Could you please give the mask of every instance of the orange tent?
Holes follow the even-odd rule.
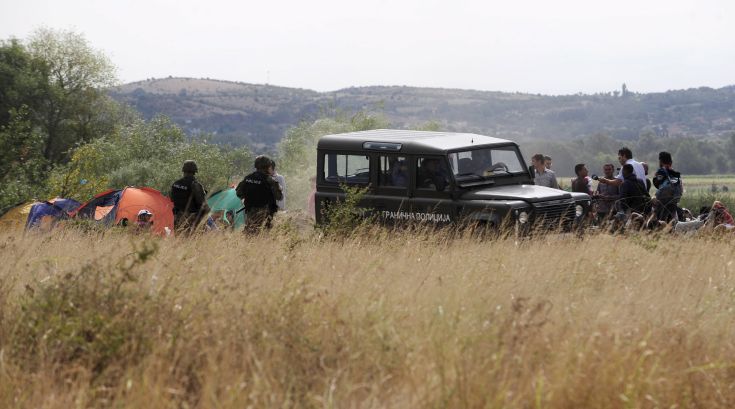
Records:
[[[110,225],[119,225],[132,224],[136,221],[139,210],[147,210],[152,213],[152,232],[163,236],[173,234],[174,225],[173,204],[169,198],[161,194],[158,190],[146,187],[127,187],[120,190],[108,190],[97,195],[91,200],[77,209],[73,216],[77,218],[95,220]]]

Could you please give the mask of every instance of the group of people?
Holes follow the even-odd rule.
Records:
[[[616,229],[637,222],[642,227],[653,227],[674,224],[677,230],[683,231],[696,229],[708,223],[726,229],[735,229],[735,222],[726,207],[721,202],[715,202],[711,207],[700,209],[700,217],[694,218],[688,210],[680,207],[679,202],[683,193],[683,181],[680,173],[673,168],[672,154],[664,151],[659,153],[659,167],[652,179],[648,178],[648,164],[634,160],[632,151],[626,146],[618,150],[619,172],[614,176],[616,166],[609,162],[602,167],[602,176],[590,175],[585,163],[577,164],[574,169],[576,175],[571,184],[572,191],[591,195],[593,208],[589,213],[591,220],[598,226],[611,222]],[[236,187],[236,196],[242,200],[243,206],[239,211],[245,212],[245,232],[254,233],[270,228],[275,212],[285,207],[285,179],[275,171],[276,163],[265,155],[255,158],[254,171],[246,176]],[[211,214],[206,199],[206,191],[196,178],[198,167],[194,161],[186,160],[182,167],[183,177],[172,184],[170,196],[174,205],[174,224],[177,231],[187,234],[195,230]],[[549,156],[537,153],[531,158],[535,184],[552,188],[559,189],[559,184]],[[443,191],[445,179],[432,159],[425,158],[421,164],[418,182]],[[142,230],[150,225],[152,214],[142,210],[135,223],[136,228]],[[392,176],[396,183],[408,183],[400,176],[407,170],[404,163],[394,167]],[[231,211],[224,214],[223,221],[232,223],[235,216]],[[593,191],[593,180],[599,182]],[[651,196],[651,187],[655,187],[655,192]]]
[[[634,159],[632,151],[625,146],[618,151],[618,160],[621,166],[617,175],[614,175],[615,167],[611,162],[602,167],[603,176],[591,175],[583,162],[574,166],[576,176],[571,183],[571,191],[585,193],[593,198],[593,209],[589,215],[595,224],[600,225],[610,222],[614,228],[618,229],[635,223],[639,227],[653,228],[671,224],[678,230],[684,231],[699,228],[707,223],[721,229],[735,229],[732,216],[722,202],[716,202],[710,207],[700,209],[700,217],[694,218],[689,211],[678,206],[683,193],[683,184],[681,173],[673,169],[673,156],[664,150],[658,154],[659,167],[652,179],[648,178],[648,164]],[[560,189],[555,173],[551,168],[551,158],[537,153],[532,158],[535,184]],[[596,189],[591,188],[593,179],[598,182]],[[655,192],[651,195],[651,187],[655,187]]]
[[[255,170],[246,176],[236,187],[236,196],[242,200],[243,207],[236,212],[245,212],[245,232],[252,233],[257,233],[264,229],[270,229],[274,214],[280,209],[285,209],[285,178],[276,172],[276,163],[265,155],[256,157],[254,164]],[[189,234],[197,229],[203,221],[207,220],[209,227],[213,227],[212,221],[209,217],[210,209],[206,200],[206,190],[196,178],[198,170],[197,164],[191,160],[186,160],[182,167],[183,177],[172,184],[170,196],[174,206],[174,226],[176,231]],[[223,221],[230,225],[234,223],[235,215],[228,211],[223,214]]]

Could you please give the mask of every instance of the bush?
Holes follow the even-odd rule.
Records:
[[[86,265],[79,270],[56,278],[47,283],[40,283],[35,287],[26,284],[26,292],[19,302],[20,308],[11,338],[13,355],[18,363],[30,371],[39,370],[44,363],[81,366],[91,373],[93,380],[119,376],[112,368],[138,363],[150,350],[156,331],[156,323],[151,316],[162,316],[157,313],[158,303],[153,300],[136,284],[139,274],[136,267],[146,262],[156,253],[158,246],[155,241],[143,241],[126,260],[122,260],[112,269],[105,268],[94,262]],[[172,320],[171,316],[167,313],[166,320]]]
[[[715,193],[709,192],[697,191],[692,193],[685,193],[682,197],[679,205],[690,210],[696,215],[702,207],[711,207],[715,200],[719,200],[729,209],[734,212],[735,208],[735,195],[728,193]]]
[[[235,181],[237,177],[248,172],[253,157],[247,148],[232,149],[208,144],[202,140],[187,141],[182,130],[176,126],[167,117],[158,117],[148,122],[139,120],[118,130],[112,137],[101,138],[79,147],[75,150],[69,163],[59,167],[52,174],[49,182],[51,193],[58,195],[84,201],[103,190],[110,188],[122,188],[126,186],[148,186],[168,194],[171,183],[181,177],[181,165],[185,160],[190,159],[197,161],[200,171],[196,176],[206,189],[211,192],[224,188]]]
[[[18,111],[13,110],[10,114],[11,122],[6,126],[0,126],[0,144],[3,148],[0,152],[0,210],[32,198],[39,198],[45,196],[45,170],[48,162],[41,155],[42,140],[41,135],[34,129],[28,119],[30,115],[27,109],[24,108]]]
[[[326,236],[346,238],[361,233],[364,228],[372,225],[371,209],[366,208],[359,205],[369,188],[356,186],[352,187],[344,184],[340,186],[345,192],[345,197],[343,201],[332,202],[324,211],[324,216],[325,222],[320,228]]]

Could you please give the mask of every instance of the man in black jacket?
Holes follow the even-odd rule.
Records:
[[[656,197],[656,215],[659,220],[667,222],[676,219],[683,222],[683,214],[678,204],[683,192],[683,185],[681,179],[681,174],[672,168],[673,161],[672,156],[669,152],[663,151],[659,153],[659,163],[660,167],[655,174],[653,181],[653,185],[657,188]]]
[[[172,184],[170,196],[174,206],[174,220],[175,230],[190,233],[196,229],[203,217],[209,213],[209,208],[206,202],[206,192],[200,183],[196,180],[195,175],[198,171],[197,164],[192,160],[186,160],[182,167],[183,177]]]
[[[620,204],[622,208],[621,211],[631,211],[643,214],[647,213],[650,199],[645,184],[637,177],[631,164],[625,164],[622,169],[623,182],[620,188]]]
[[[274,162],[269,158],[265,156],[258,156],[255,160],[254,166],[256,171],[246,176],[238,185],[236,189],[236,193],[239,198],[243,200],[244,210],[246,212],[245,231],[249,233],[259,233],[263,228],[270,229],[273,216],[278,211],[277,201],[282,199],[283,195],[278,182],[272,177],[274,169]]]

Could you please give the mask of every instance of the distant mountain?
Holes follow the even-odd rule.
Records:
[[[625,92],[557,96],[451,89],[396,86],[378,86],[351,88],[322,93],[311,90],[193,78],[149,79],[124,85],[111,92],[112,97],[135,107],[147,118],[164,113],[190,133],[204,132],[213,134],[216,142],[238,145],[247,144],[260,150],[272,147],[281,139],[287,129],[302,120],[314,119],[325,109],[338,109],[348,113],[379,107],[395,128],[413,128],[434,120],[444,130],[473,132],[517,140],[542,139],[567,139],[604,132],[621,139],[635,139],[643,132],[653,132],[660,136],[718,136],[735,130],[735,86],[714,89],[705,87],[693,89],[644,94]]]

